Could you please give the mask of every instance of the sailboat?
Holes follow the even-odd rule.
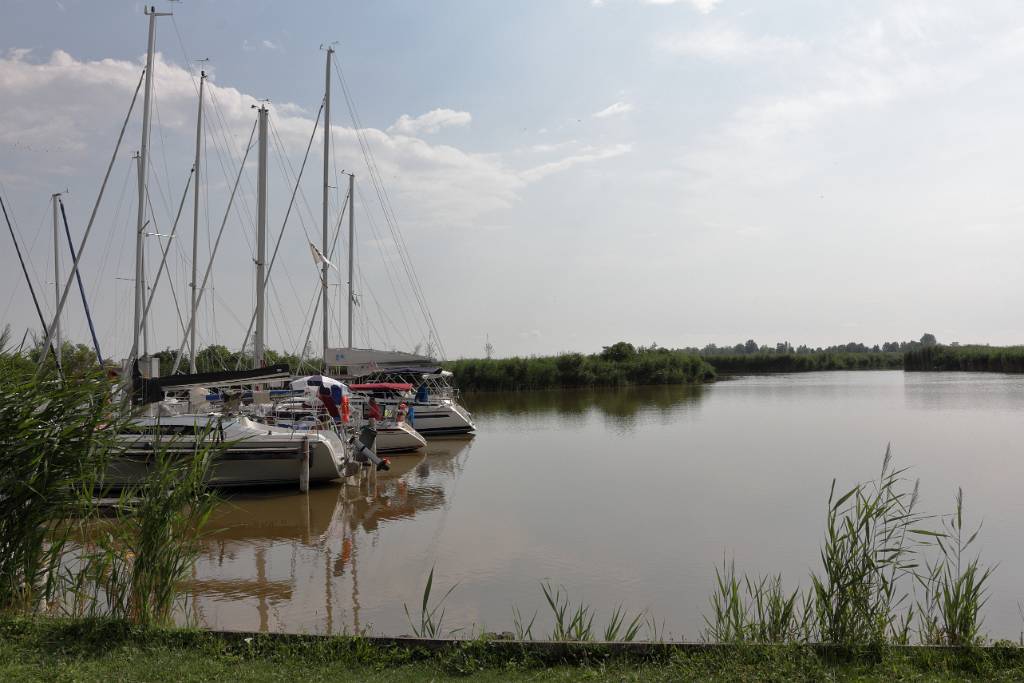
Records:
[[[137,414],[116,437],[124,449],[112,459],[102,479],[102,485],[116,488],[143,482],[159,454],[164,453],[187,459],[196,456],[204,445],[217,446],[208,484],[229,487],[298,483],[303,490],[312,482],[337,479],[358,473],[344,440],[331,431],[311,433],[272,427],[252,420],[229,409],[213,410],[205,400],[210,387],[238,388],[285,380],[290,376],[287,366],[263,367],[264,344],[268,110],[264,104],[258,110],[259,150],[257,233],[255,369],[247,371],[178,375],[157,379],[156,367],[147,362],[146,321],[153,296],[146,298],[143,240],[148,202],[148,155],[154,62],[156,18],[169,15],[146,7],[149,25],[139,167],[135,273],[135,296],[132,350],[126,362],[124,391],[130,395]],[[58,322],[93,223],[91,218],[48,331],[44,348],[49,347],[60,330]],[[187,335],[178,354],[179,363],[186,339],[191,339],[194,359],[196,311],[208,278],[212,259],[201,285],[196,289],[196,247],[193,243],[192,312]],[[195,167],[192,174],[198,174],[202,119],[202,82],[201,78]],[[110,164],[116,157],[138,94],[136,89]],[[198,190],[194,214],[196,222],[194,240],[198,241]],[[98,206],[111,171],[109,167],[96,202]],[[167,253],[165,249],[157,277],[163,272]],[[143,342],[143,354],[139,356],[140,336]],[[246,163],[243,158],[239,178]]]

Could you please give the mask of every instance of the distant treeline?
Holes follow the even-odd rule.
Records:
[[[828,370],[865,370],[898,369],[903,368],[903,354],[896,352],[872,352],[840,352],[788,353],[763,352],[741,355],[721,355],[703,356],[704,360],[712,365],[717,373],[726,374],[808,372]]]
[[[462,359],[446,363],[446,368],[452,371],[459,388],[465,391],[528,390],[579,387],[672,384],[694,384],[712,381],[715,377],[714,368],[698,356],[689,352],[665,349],[655,346],[638,348],[626,342],[619,342],[602,350],[599,354],[567,353],[555,356],[499,359]]]
[[[1017,373],[1024,373],[1024,346],[998,347],[975,345],[937,345],[917,349],[904,354],[904,369],[910,371],[971,371]]]
[[[810,347],[802,344],[795,347],[788,341],[778,342],[774,345],[759,344],[752,339],[730,346],[721,346],[711,343],[701,348],[689,347],[683,350],[699,354],[704,357],[727,357],[743,355],[762,355],[773,354],[806,356],[811,355],[834,354],[893,353],[905,353],[925,347],[934,345],[938,342],[933,334],[927,333],[918,340],[885,342],[869,346],[860,342],[852,342],[825,347]],[[829,368],[810,368],[814,369],[831,369]]]

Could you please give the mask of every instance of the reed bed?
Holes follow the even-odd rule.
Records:
[[[113,517],[108,516],[98,500],[105,495],[102,480],[107,463],[122,450],[116,437],[131,414],[128,404],[113,399],[111,388],[97,366],[78,368],[65,364],[62,379],[47,373],[35,378],[35,365],[27,354],[6,350],[6,335],[0,335],[0,611],[28,613],[44,612],[111,616],[142,624],[166,623],[181,592],[181,583],[198,552],[198,540],[216,500],[205,486],[214,450],[203,444],[188,458],[171,458],[164,448],[155,449],[151,474],[142,484],[122,491]]]
[[[903,354],[892,352],[836,352],[782,353],[766,351],[747,354],[719,354],[701,356],[713,366],[718,374],[746,374],[803,372],[845,370],[882,370],[901,369],[903,365]]]
[[[957,346],[935,345],[909,351],[903,355],[905,369],[909,371],[963,371],[1017,373],[1024,372],[1024,346],[997,347],[974,345]]]
[[[563,388],[577,388],[640,385],[697,384],[711,381],[716,377],[714,368],[694,353],[657,348],[637,348],[621,342],[597,354],[566,353],[555,356],[497,359],[460,359],[446,364],[446,368],[452,371],[459,388],[464,391],[512,391]]]

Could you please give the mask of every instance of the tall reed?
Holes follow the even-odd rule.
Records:
[[[920,635],[922,642],[955,646],[976,645],[982,641],[981,629],[982,623],[981,610],[988,598],[988,583],[995,567],[982,567],[978,555],[968,560],[964,556],[981,531],[981,524],[965,537],[963,495],[962,489],[958,489],[953,514],[942,520],[943,530],[934,534],[934,545],[939,551],[938,559],[926,561],[925,571],[917,577],[923,592],[923,600],[918,603],[920,618]]]
[[[421,638],[437,638],[443,636],[443,623],[445,612],[444,603],[459,584],[453,584],[435,605],[431,606],[430,599],[433,583],[435,566],[432,566],[423,591],[418,623],[413,618],[407,605],[403,604],[407,618],[415,635]]]
[[[0,333],[0,609],[31,611],[47,608],[125,618],[141,624],[166,621],[180,592],[182,582],[198,551],[198,539],[217,499],[204,485],[214,452],[206,435],[200,434],[193,454],[171,456],[169,441],[155,448],[152,473],[144,483],[122,490],[113,518],[103,516],[98,500],[107,463],[121,455],[124,443],[117,438],[131,417],[127,403],[112,400],[112,388],[96,367],[71,370],[66,363],[64,377],[34,378],[35,365],[27,355],[6,350],[6,336]]]
[[[120,417],[109,401],[109,387],[98,373],[41,382],[31,378],[35,367],[19,354],[2,351],[4,340],[0,337],[0,609],[36,610],[61,594],[61,564],[72,525],[67,522],[82,515],[90,505],[93,485],[104,467]]]
[[[821,549],[822,571],[811,575],[817,631],[821,641],[846,645],[879,643],[891,638],[905,640],[909,625],[907,618],[898,611],[907,608],[908,594],[903,590],[901,580],[916,568],[913,562],[913,536],[923,518],[915,509],[918,498],[918,484],[907,489],[906,470],[892,468],[891,449],[887,448],[879,478],[867,484],[859,484],[837,497],[834,480],[830,492],[826,523],[826,537]]]
[[[591,606],[582,601],[574,605],[570,599],[567,591],[561,587],[556,588],[546,581],[541,584],[542,591],[553,618],[552,641],[593,641],[595,636],[594,623],[596,613]],[[632,642],[638,636],[647,616],[647,610],[642,610],[631,619],[619,604],[613,611],[605,628],[601,633],[605,641]]]
[[[782,588],[782,575],[766,576],[754,580],[745,574],[741,580],[736,573],[734,560],[727,563],[723,560],[722,568],[716,568],[716,588],[710,599],[712,614],[705,616],[704,639],[715,642],[747,642],[770,643],[791,642],[808,639],[812,612],[809,598],[806,594],[801,601],[799,588],[789,593]]]
[[[84,553],[80,586],[92,591],[91,602],[92,612],[141,624],[160,624],[168,621],[181,593],[181,587],[201,548],[200,544],[207,522],[219,499],[218,495],[207,487],[209,472],[218,448],[210,445],[209,435],[200,433],[192,453],[184,456],[172,450],[176,440],[165,441],[158,446],[152,458],[150,472],[143,483],[125,488],[121,491],[112,517],[99,520],[89,532],[91,551]]]

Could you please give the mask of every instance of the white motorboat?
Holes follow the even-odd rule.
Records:
[[[329,414],[339,413],[338,417],[350,420],[350,403],[352,394],[348,386],[337,380],[321,375],[311,375],[294,379],[290,384],[293,391],[302,391],[301,395],[275,404],[265,413],[276,425],[298,429],[316,429],[332,423]],[[417,451],[426,446],[426,440],[408,423],[394,419],[379,420],[376,426],[376,452],[381,454]],[[333,408],[324,403],[320,394],[323,386],[331,395],[330,402],[334,403]],[[361,413],[350,424],[355,427],[360,424]]]
[[[471,414],[451,398],[442,398],[432,399],[427,393],[426,400],[421,400],[413,393],[413,384],[398,382],[366,382],[348,385],[353,394],[350,399],[353,411],[362,416],[371,397],[375,398],[385,412],[385,419],[390,414],[396,414],[401,404],[405,404],[410,409],[408,420],[416,431],[425,436],[468,433],[476,429]]]
[[[260,415],[260,419],[279,427],[298,431],[313,430],[322,430],[325,424],[330,424],[330,417],[307,399],[301,398],[280,402],[267,409]],[[418,451],[426,446],[426,439],[406,422],[399,422],[393,419],[378,421],[376,426],[377,434],[376,438],[377,454],[391,454]]]

